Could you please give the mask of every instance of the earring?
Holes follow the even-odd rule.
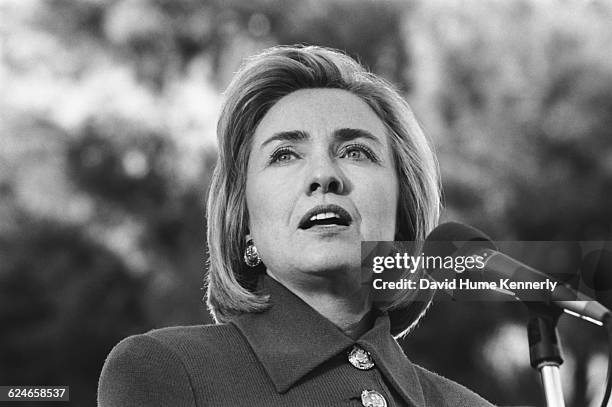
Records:
[[[247,240],[247,246],[244,253],[244,261],[248,266],[253,268],[257,266],[261,263],[261,258],[260,258],[256,247],[254,244],[252,239]]]

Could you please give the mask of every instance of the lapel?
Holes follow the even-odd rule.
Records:
[[[425,405],[423,392],[414,367],[404,354],[400,346],[391,335],[389,318],[386,313],[379,313],[373,327],[358,339],[354,340],[345,334],[331,322],[282,285],[268,276],[264,276],[260,284],[261,291],[270,296],[271,307],[262,313],[245,313],[231,321],[240,331],[246,339],[279,393],[285,393],[302,378],[318,366],[341,352],[345,352],[356,343],[370,352],[378,369],[410,405],[421,406]]]

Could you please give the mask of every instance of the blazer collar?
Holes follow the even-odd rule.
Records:
[[[357,344],[370,352],[378,369],[410,405],[421,406],[425,404],[423,392],[414,367],[390,333],[390,324],[388,315],[382,313],[377,317],[373,327],[359,338],[355,340],[344,334],[341,330],[281,284],[268,276],[264,276],[260,283],[263,293],[270,295],[270,308],[264,312],[242,314],[231,321],[240,331],[248,342],[269,376],[279,393],[285,393],[303,377],[321,364],[342,352],[347,353],[353,345]]]

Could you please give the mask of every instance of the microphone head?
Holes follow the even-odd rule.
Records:
[[[471,226],[457,222],[447,222],[437,226],[435,229],[431,231],[427,238],[430,241],[491,241],[491,239],[483,232]]]
[[[497,250],[497,248],[485,233],[473,227],[457,222],[447,222],[438,226],[430,233],[426,239],[424,247],[424,254],[434,256],[455,256],[467,250],[488,249]]]
[[[456,222],[448,222],[438,226],[428,235],[423,246],[423,254],[426,259],[437,258],[441,259],[442,263],[433,262],[433,267],[427,266],[426,272],[430,279],[440,282],[450,281],[458,279],[460,275],[467,276],[474,281],[479,279],[478,274],[472,276],[471,270],[468,266],[460,272],[455,267],[449,268],[443,265],[448,257],[456,259],[473,255],[484,249],[498,250],[489,237],[478,229]],[[445,290],[442,292],[438,290],[437,300],[448,298],[455,300],[464,298],[472,300],[478,299],[479,291]]]

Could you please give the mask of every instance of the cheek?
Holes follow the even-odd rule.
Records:
[[[283,192],[285,187],[279,183],[274,177],[263,177],[255,176],[247,181],[246,192],[246,199],[249,216],[249,228],[251,233],[256,240],[259,234],[259,240],[268,233],[262,232],[267,228],[273,228],[284,220],[288,214],[282,209],[286,206],[284,200],[287,192]]]
[[[397,178],[394,174],[387,174],[385,175],[371,179],[367,188],[362,189],[362,200],[363,202],[362,213],[365,230],[361,231],[365,234],[365,239],[378,240],[393,240],[395,236],[395,232],[397,212],[397,207],[399,196],[399,188]]]
[[[254,235],[259,234],[259,230],[261,226],[267,224],[264,221],[268,216],[267,212],[268,206],[265,200],[266,194],[258,186],[256,182],[247,182],[246,199],[249,217],[249,229],[251,234]]]

